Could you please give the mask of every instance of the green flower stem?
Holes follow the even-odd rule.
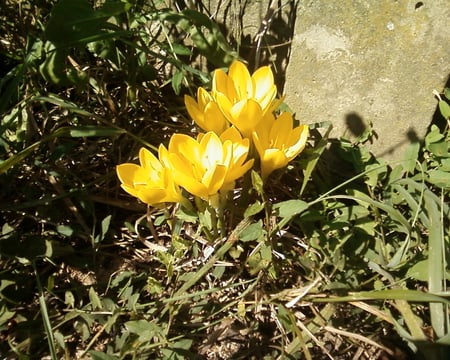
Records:
[[[211,214],[211,219],[215,240],[220,237],[224,237],[226,228],[225,225],[225,219],[224,210],[226,203],[226,193],[219,193],[210,197],[208,204],[208,208]]]

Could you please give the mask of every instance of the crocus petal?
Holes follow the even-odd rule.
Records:
[[[287,143],[288,139],[291,134],[293,126],[293,119],[291,113],[283,112],[272,124],[272,128],[271,128],[269,136],[272,142],[274,148],[284,148],[289,146]]]
[[[121,164],[116,167],[117,174],[121,183],[121,187],[129,194],[136,197],[146,204],[153,205],[164,202],[183,202],[187,201],[182,196],[179,188],[174,183],[167,171],[152,153],[145,149],[141,150],[139,155],[142,166],[134,164]]]
[[[156,157],[156,156],[152,154],[149,150],[145,148],[141,148],[139,152],[139,159],[141,166],[145,168],[146,167],[156,170],[161,170],[162,166],[160,162]]]
[[[253,96],[253,85],[251,77],[249,72],[246,66],[242,62],[238,61],[234,61],[231,65],[229,69],[228,76],[233,80],[236,93],[239,99],[247,99]]]
[[[223,158],[223,147],[222,143],[220,139],[216,134],[212,132],[208,132],[207,134],[201,137],[200,144],[200,150],[202,155],[200,159],[205,169],[212,167],[221,162]]]
[[[213,99],[211,95],[210,95],[208,91],[201,87],[199,87],[197,91],[197,100],[200,108],[203,108],[209,103],[214,100]]]
[[[123,189],[128,192],[132,195],[136,197],[143,202],[147,204],[156,204],[167,201],[165,199],[166,197],[166,193],[165,189],[157,189],[143,186],[133,190],[129,189],[127,190],[123,185],[122,187]]]
[[[197,123],[204,131],[212,131],[217,134],[221,134],[223,131],[229,127],[229,124],[216,102],[211,102],[205,107],[204,116],[204,120],[203,124]]]
[[[232,118],[231,111],[233,104],[228,97],[224,94],[220,92],[218,92],[213,94],[213,95],[218,106],[227,120],[231,122]]]
[[[263,117],[263,113],[259,103],[252,99],[247,100],[243,100],[235,104],[231,109],[230,114],[231,112],[232,119],[229,119],[231,123],[237,127],[244,137],[251,137],[251,133],[255,130],[256,127]]]
[[[277,149],[267,149],[261,158],[261,171],[262,179],[264,180],[275,170],[283,167],[288,164],[288,160],[284,153]]]
[[[192,119],[194,121],[200,126],[204,123],[204,112],[203,114],[204,109],[199,107],[199,105],[195,100],[195,99],[187,95],[185,95],[184,99],[185,105],[189,115]]]
[[[213,168],[207,170],[204,175],[202,179],[202,183],[206,186],[209,197],[217,193],[221,189],[224,182],[225,177],[227,173],[228,169],[225,165],[218,165]]]
[[[140,167],[139,165],[129,163],[125,163],[117,166],[116,167],[116,172],[121,183],[125,184],[128,186],[132,186],[133,183],[137,172],[139,171]]]
[[[232,167],[228,172],[224,182],[226,183],[237,179],[242,177],[247,171],[251,169],[254,163],[254,159],[251,159],[241,166],[237,167],[237,166]]]
[[[236,127],[232,126],[227,129],[220,135],[220,139],[224,142],[227,140],[237,143],[242,141],[242,137]]]
[[[216,96],[218,93],[222,94],[229,99],[234,102],[237,96],[233,81],[222,69],[217,69],[214,73],[213,77],[212,86],[212,96],[217,100]]]
[[[183,134],[173,134],[169,142],[169,146],[168,149],[169,153],[174,153],[179,154],[188,159],[196,159],[200,157],[200,148],[198,142],[194,139],[187,135]]]
[[[259,68],[253,73],[252,78],[254,92],[252,96],[260,103],[262,108],[265,109],[268,107],[275,97],[277,89],[274,83],[274,79],[273,74],[269,66],[264,66]]]
[[[288,157],[289,161],[296,157],[299,153],[303,151],[306,145],[307,140],[309,133],[309,127],[306,125],[300,125],[299,127],[295,128],[291,135],[290,140],[290,145],[286,152],[286,156]]]

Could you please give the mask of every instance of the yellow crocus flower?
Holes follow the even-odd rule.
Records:
[[[281,103],[281,99],[276,100],[277,89],[274,81],[274,77],[272,71],[269,66],[265,66],[258,68],[251,76],[245,64],[239,61],[234,61],[231,65],[227,74],[221,68],[214,71],[211,94],[230,123],[237,127],[244,137],[251,137],[252,132],[265,114],[274,111],[277,106]]]
[[[284,167],[302,151],[306,145],[309,129],[307,125],[301,125],[293,128],[293,118],[291,113],[284,112],[276,118],[273,114],[267,114],[263,120],[258,125],[253,133],[253,142],[259,155],[261,164],[261,174],[264,181],[274,170]]]
[[[198,126],[207,132],[212,131],[219,135],[232,124],[239,130],[244,137],[251,138],[251,134],[266,113],[273,112],[281,103],[283,99],[276,99],[277,90],[272,71],[269,66],[259,67],[251,76],[245,64],[239,61],[233,61],[227,73],[221,69],[214,70],[211,93],[200,87],[197,92],[197,99],[187,95],[185,97],[185,103],[188,113]]]
[[[211,199],[221,190],[228,190],[233,187],[234,181],[250,169],[253,164],[253,159],[245,162],[249,148],[249,139],[242,139],[237,129],[231,128],[223,133],[221,137],[211,131],[200,135],[195,139],[185,134],[174,134],[171,138],[167,149],[161,144],[160,149],[160,158],[164,165],[172,171],[176,183],[192,194],[205,200]]]
[[[187,200],[181,195],[181,189],[174,183],[172,175],[150,151],[141,147],[139,154],[140,165],[129,163],[120,164],[116,168],[116,172],[121,183],[121,187],[129,194],[136,197],[143,202],[150,205],[155,205],[166,202],[178,202],[182,203]]]
[[[197,91],[197,101],[193,98],[191,96],[185,95],[185,105],[190,116],[198,126],[206,132],[211,131],[215,132],[217,134],[221,134],[225,129],[229,127],[229,123],[212,97],[203,87],[199,87]]]

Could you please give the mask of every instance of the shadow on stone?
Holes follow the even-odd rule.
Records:
[[[358,137],[362,135],[367,128],[367,127],[362,118],[359,114],[355,112],[350,112],[352,113],[348,113],[345,117],[345,123],[347,127],[347,128],[354,137]]]
[[[413,143],[417,143],[421,142],[421,140],[418,135],[415,129],[413,128],[409,128],[406,134],[407,139],[408,139],[411,144]]]
[[[377,154],[378,155],[376,156],[381,158],[387,155],[391,155],[395,153],[396,150],[406,144],[421,143],[423,142],[423,138],[422,140],[418,135],[416,130],[412,127],[410,127],[405,134],[405,139],[396,143],[396,144],[386,149],[384,152]]]

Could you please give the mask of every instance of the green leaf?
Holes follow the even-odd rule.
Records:
[[[446,189],[450,188],[450,172],[443,171],[438,169],[428,170],[428,181],[433,184],[442,188]]]
[[[403,163],[402,163],[404,171],[405,171],[409,173],[413,173],[415,169],[420,149],[420,143],[418,142],[414,142],[416,143],[411,143],[407,148],[403,156]]]
[[[177,95],[179,95],[181,90],[181,85],[184,78],[184,73],[181,71],[176,71],[172,77],[171,81],[172,87]]]
[[[439,108],[442,115],[445,119],[450,119],[450,105],[446,102],[442,100],[440,100],[439,103]]]
[[[441,159],[441,163],[440,170],[448,172],[450,172],[450,158],[444,158],[446,159]]]
[[[250,217],[257,214],[263,210],[265,205],[259,201],[256,201],[256,202],[248,206],[244,213],[244,217]]]
[[[65,62],[67,54],[63,51],[56,49],[54,44],[50,42],[45,42],[45,59],[43,63],[39,66],[39,71],[43,78],[47,81],[57,85],[68,85],[70,82],[67,75],[66,70],[66,66]]]
[[[121,134],[125,133],[125,130],[108,127],[99,126],[91,125],[81,126],[62,128],[60,129],[65,129],[70,137],[76,138],[81,137],[108,137],[117,136]]]
[[[65,236],[70,236],[74,233],[74,229],[70,226],[66,225],[57,225],[56,227],[56,231],[61,234]]]
[[[273,208],[277,216],[281,217],[282,218],[289,218],[299,214],[306,210],[309,206],[307,202],[300,200],[286,200],[288,201],[281,202],[273,205]]]
[[[243,242],[257,240],[263,237],[265,232],[263,229],[263,225],[261,220],[260,220],[256,223],[254,223],[250,225],[244,230],[243,230],[239,236],[239,239]]]
[[[365,301],[372,300],[386,300],[390,299],[395,300],[404,300],[413,302],[442,303],[450,306],[450,301],[443,297],[430,293],[406,289],[388,289],[390,290],[367,291],[355,292],[345,296],[332,296],[324,298],[312,298],[311,302],[325,302],[323,303],[333,302]]]
[[[104,240],[106,234],[109,228],[112,216],[113,215],[108,215],[102,220],[101,225],[101,229],[99,235],[95,237],[95,242],[98,243]]]
[[[363,206],[367,204],[380,209],[384,211],[389,215],[391,219],[396,221],[404,227],[402,230],[406,233],[409,234],[411,226],[407,219],[403,216],[401,212],[392,206],[388,204],[378,201],[374,200],[364,193],[354,189],[350,189],[346,191],[352,196],[347,197],[354,200]],[[345,196],[336,195],[335,198],[346,198]]]
[[[3,304],[0,309],[0,327],[3,327],[3,325],[7,324],[10,319],[15,318],[13,317],[17,314],[15,312],[9,311],[7,307]],[[4,282],[4,280],[3,279],[1,282],[2,286]],[[11,282],[11,284],[14,284],[14,282]],[[0,292],[2,289],[3,288],[0,288]]]
[[[450,88],[444,88],[444,95],[449,101],[450,99]]]
[[[50,103],[68,110],[73,113],[79,114],[84,116],[93,117],[94,115],[87,111],[79,107],[75,104],[66,100],[60,98],[54,95],[51,95],[47,96],[36,96],[31,98],[30,103],[31,103],[35,101],[42,101]]]
[[[186,55],[190,56],[192,52],[191,49],[190,49],[185,46],[181,44],[176,43],[172,43],[171,46],[174,53],[178,55]]]
[[[41,140],[31,145],[15,155],[12,156],[5,160],[0,162],[0,174],[4,173],[8,170],[15,165],[19,163],[33,152],[36,148],[40,146],[43,141]],[[49,139],[44,139],[47,140]]]
[[[300,191],[300,195],[302,195],[308,183],[315,168],[319,161],[320,157],[328,145],[328,138],[332,128],[331,124],[327,122],[327,129],[325,133],[315,148],[309,151],[308,149],[303,153],[302,157],[306,157],[306,166],[303,172],[303,176],[304,176],[302,184]],[[314,126],[310,126],[311,130]]]
[[[426,135],[425,140],[425,145],[428,146],[429,144],[438,142],[444,139],[444,135],[440,133],[440,132],[439,128],[435,125],[433,124],[429,133]]]
[[[264,196],[264,192],[263,187],[264,185],[261,177],[258,172],[257,172],[254,170],[252,170],[251,175],[252,185],[253,187],[260,196],[262,197]]]
[[[22,81],[29,67],[33,66],[41,57],[43,43],[41,39],[36,39],[30,48],[27,45],[27,50],[30,49],[26,55],[22,63],[17,66],[7,74],[0,79],[0,87],[1,91],[0,102],[0,114],[4,113],[9,107],[10,100],[18,100],[17,95],[21,93]],[[31,37],[26,40],[31,41]]]
[[[93,287],[90,287],[89,290],[89,297],[93,310],[97,310],[102,309],[102,304],[100,299]]]
[[[144,320],[136,320],[134,321],[129,321],[125,323],[125,328],[131,333],[135,334],[139,336],[139,342],[148,342],[156,336],[162,336],[162,331],[161,327],[153,322]]]
[[[425,282],[428,280],[428,260],[422,260],[410,267],[407,272],[407,276],[408,276],[416,280],[422,281]]]
[[[367,165],[365,168],[366,176],[365,183],[370,186],[374,187],[380,182],[387,171],[387,167],[383,160],[381,158],[379,162],[383,161],[382,163],[378,163],[378,162],[371,164]]]
[[[105,353],[103,353],[99,351],[92,350],[88,352],[89,354],[92,358],[92,360],[119,360],[119,358],[112,355],[109,355]]]
[[[450,157],[449,150],[449,145],[447,141],[443,140],[438,142],[432,143],[427,146],[427,149],[434,155],[440,157]]]
[[[90,137],[115,136],[123,133],[126,131],[120,129],[97,126],[82,126],[78,127],[63,127],[58,129],[53,133],[46,137],[45,137],[31,145],[15,155],[12,156],[0,163],[0,175],[15,165],[19,163],[27,157],[37,148],[42,144],[55,138],[68,136],[73,137]]]
[[[167,360],[183,360],[189,358],[193,358],[194,356],[189,350],[192,345],[193,340],[189,339],[182,339],[168,346],[170,347],[161,349],[162,359]]]

